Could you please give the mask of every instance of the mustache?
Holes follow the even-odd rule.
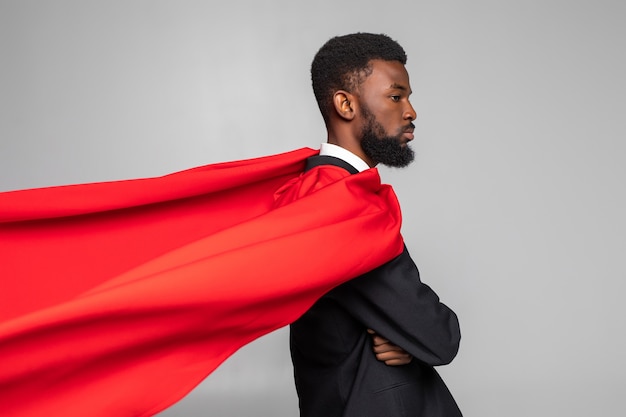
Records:
[[[415,128],[414,122],[413,124],[412,122],[405,126],[406,127],[402,128],[402,132],[412,132]]]

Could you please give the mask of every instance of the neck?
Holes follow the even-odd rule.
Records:
[[[360,158],[371,168],[376,166],[377,164],[366,155],[360,145],[360,143],[354,136],[350,135],[339,135],[335,134],[329,130],[327,138],[327,142],[331,144],[339,146],[351,152]]]

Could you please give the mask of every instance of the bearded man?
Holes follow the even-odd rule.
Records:
[[[449,363],[456,355],[461,340],[457,317],[420,278],[418,270],[405,247],[400,255],[379,267],[332,290],[315,303],[290,329],[290,344],[301,417],[382,417],[405,416],[452,417],[462,415],[453,397],[433,367]],[[416,113],[409,100],[411,89],[406,68],[406,54],[399,44],[385,35],[357,33],[330,39],[317,53],[311,67],[313,90],[327,129],[327,143],[323,143],[319,155],[308,158],[305,173],[287,183],[277,194],[276,205],[281,206],[303,198],[348,176],[372,169],[379,164],[395,167],[406,167],[415,156],[408,143],[412,140]],[[331,206],[319,210],[337,210]],[[338,260],[346,254],[336,253]],[[318,265],[327,269],[333,265]]]

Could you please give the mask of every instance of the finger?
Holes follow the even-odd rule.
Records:
[[[395,359],[405,359],[410,357],[411,355],[403,351],[387,351],[389,352],[376,353],[376,358],[381,361],[385,361]]]
[[[372,339],[374,342],[374,344],[380,344],[387,343],[390,341],[385,338],[381,336],[374,331],[370,329],[368,329],[368,332],[371,336],[372,334]]]
[[[398,366],[410,364],[412,360],[412,355],[407,358],[397,359],[393,359],[385,361],[384,362],[386,365],[391,366]]]
[[[388,351],[401,351],[402,349],[394,345],[390,344],[381,344],[379,345],[375,345],[372,347],[374,351],[378,353],[382,353]]]
[[[386,344],[390,343],[388,339],[382,337],[382,336],[376,334],[372,336],[373,343],[376,347],[378,345]]]
[[[385,352],[376,354],[377,360],[387,362],[392,362],[409,363],[412,358],[411,354],[405,353],[400,353],[395,351],[393,352]]]
[[[375,353],[381,353],[393,351],[403,351],[403,349],[398,346],[388,343],[384,344],[372,346]]]

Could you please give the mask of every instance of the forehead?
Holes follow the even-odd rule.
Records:
[[[404,65],[397,61],[371,60],[371,72],[360,85],[363,90],[374,90],[403,89],[410,91],[410,86],[408,73]]]

